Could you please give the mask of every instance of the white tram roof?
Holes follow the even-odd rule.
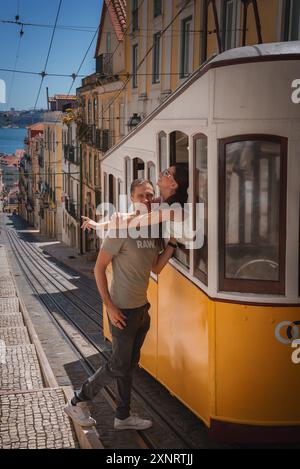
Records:
[[[248,46],[231,49],[219,54],[210,61],[210,65],[216,63],[231,60],[243,59],[245,62],[249,59],[257,57],[280,56],[292,55],[297,54],[300,56],[300,41],[286,41],[288,42],[267,43],[259,44]],[[280,60],[280,57],[277,58]]]

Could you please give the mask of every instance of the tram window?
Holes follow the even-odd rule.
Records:
[[[103,177],[103,181],[104,185],[103,190],[103,196],[104,202],[107,202],[107,173],[104,172]]]
[[[167,169],[168,165],[167,156],[167,136],[165,132],[161,131],[159,134],[158,140],[159,142],[159,171],[163,171],[163,170]]]
[[[285,223],[285,216],[286,154],[286,139],[261,135],[252,140],[248,136],[222,140],[220,147],[220,198],[219,202],[220,224],[220,288],[227,291],[233,291],[271,293],[284,293]]]
[[[133,161],[133,177],[134,179],[143,178],[145,177],[145,165],[143,161],[139,158],[134,158]]]
[[[109,192],[109,203],[113,205],[114,207],[116,206],[115,189],[115,179],[113,175],[111,173],[109,176],[109,188],[108,186]]]
[[[170,135],[170,166],[177,164],[187,165],[189,160],[189,155],[188,144],[189,140],[188,135],[180,131],[173,131]],[[190,263],[190,251],[180,244],[180,239],[179,242],[179,248],[175,250],[174,258],[178,260],[184,266],[189,269]]]
[[[147,177],[152,183],[155,190],[156,187],[156,169],[154,163],[150,162],[148,164],[148,173]]]
[[[208,181],[207,164],[207,136],[198,134],[194,138],[194,164],[195,204],[199,204],[204,204],[204,226],[198,225],[200,224],[200,220],[195,219],[195,224],[194,229],[198,227],[204,231],[204,243],[201,249],[194,249],[194,275],[206,284],[207,284],[207,264],[208,242],[207,234],[208,222],[208,189],[207,185]],[[194,207],[197,209],[197,205]]]

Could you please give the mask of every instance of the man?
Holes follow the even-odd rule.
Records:
[[[151,271],[158,274],[173,255],[176,244],[171,241],[160,255],[157,240],[131,237],[110,237],[110,232],[104,241],[95,266],[95,277],[100,294],[107,311],[112,337],[112,355],[109,361],[97,370],[88,380],[84,382],[79,391],[75,391],[74,398],[65,406],[65,411],[73,420],[83,426],[90,426],[96,423],[87,411],[84,402],[93,398],[100,390],[114,378],[117,382],[116,416],[114,422],[114,428],[119,430],[124,429],[144,430],[153,425],[151,421],[130,414],[130,399],[133,369],[139,363],[140,351],[150,326],[150,317],[148,313],[150,305],[147,299],[147,289]],[[136,210],[139,204],[144,204],[149,212],[154,196],[154,190],[150,181],[143,179],[136,179],[131,185],[131,200]],[[109,293],[106,272],[106,268],[111,262],[113,278]]]

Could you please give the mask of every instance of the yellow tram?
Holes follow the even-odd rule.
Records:
[[[300,102],[300,41],[283,43],[262,44],[229,50],[212,59],[198,70],[133,131],[107,153],[102,162],[102,186],[104,190],[104,200],[118,206],[119,194],[127,193],[133,178],[144,176],[156,181],[159,171],[177,162],[188,162],[190,170],[189,203],[205,202],[205,245],[200,249],[188,252],[179,249],[159,276],[150,278],[149,291],[151,327],[142,352],[141,365],[173,394],[206,423],[215,438],[232,441],[300,441],[300,364],[297,359],[298,327],[300,320],[300,234]],[[110,337],[106,316],[104,322],[105,336]]]

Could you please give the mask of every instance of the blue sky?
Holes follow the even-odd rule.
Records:
[[[62,4],[57,25],[82,27],[88,31],[69,30],[57,28],[55,34],[46,71],[50,73],[70,74],[76,72],[95,32],[99,24],[102,6],[102,0],[62,0]],[[13,24],[3,24],[1,20],[14,20],[19,9],[20,22],[50,25],[54,25],[58,7],[60,0],[0,0],[0,67],[7,69],[14,69],[19,39],[20,26]],[[24,26],[24,33],[20,43],[19,56],[16,67],[17,70],[35,71],[39,72],[43,70],[45,64],[53,28]],[[0,110],[5,110],[12,107],[19,109],[29,109],[34,107],[41,78],[37,75],[27,75],[16,73],[13,80],[13,73],[5,72],[0,70],[0,78],[6,82],[6,104],[0,104]],[[72,82],[70,77],[45,77],[37,106],[46,108],[46,86],[48,86],[50,95],[67,93]],[[96,38],[79,74],[88,75],[94,72],[94,57]],[[71,93],[75,94],[76,89],[81,83],[81,79],[77,79]]]

